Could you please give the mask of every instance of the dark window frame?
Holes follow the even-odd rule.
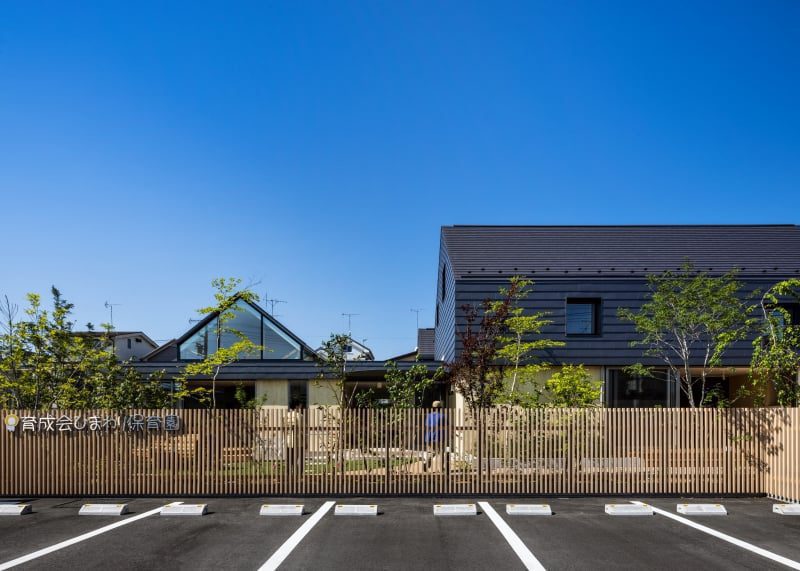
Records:
[[[565,298],[564,311],[564,334],[568,337],[596,337],[602,335],[601,320],[602,310],[601,312],[602,302],[601,298],[595,297],[569,296]],[[568,317],[569,307],[571,304],[578,305],[592,305],[592,323],[591,332],[587,333],[583,333],[569,332],[568,327]]]

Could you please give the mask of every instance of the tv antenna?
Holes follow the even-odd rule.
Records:
[[[348,321],[348,335],[351,335],[351,330],[352,332],[351,325],[352,318],[353,316],[357,316],[360,314],[354,313],[347,313],[343,312],[341,315],[344,317],[347,317]]]
[[[116,306],[123,305],[119,303],[111,303],[105,300],[104,307],[110,310],[110,324],[113,329],[113,307]]]
[[[274,318],[275,316],[275,305],[282,303],[288,303],[288,302],[284,300],[274,299],[265,299],[266,302],[270,304],[270,313]]]
[[[416,325],[417,331],[419,328],[419,313],[425,310],[422,308],[411,308],[410,311],[415,313],[416,315]]]

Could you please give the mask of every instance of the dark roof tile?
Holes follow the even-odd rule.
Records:
[[[635,277],[679,268],[687,258],[700,269],[720,274],[735,267],[743,274],[771,274],[788,275],[800,272],[800,225],[676,225],[644,226],[446,226],[442,228],[442,240],[448,254],[456,278],[483,278],[519,274],[537,278],[585,275],[612,277]]]

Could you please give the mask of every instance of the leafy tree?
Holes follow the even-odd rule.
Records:
[[[502,392],[503,386],[502,376],[497,374],[497,353],[503,342],[503,337],[507,332],[509,318],[514,317],[514,311],[518,303],[526,294],[526,287],[532,283],[517,276],[511,278],[509,286],[500,289],[500,300],[485,299],[479,306],[469,305],[462,306],[465,320],[465,328],[457,333],[462,346],[457,359],[447,365],[455,389],[462,394],[469,409],[474,412],[482,408],[491,406]]]
[[[215,304],[198,309],[198,314],[205,315],[216,314],[216,318],[209,323],[212,330],[214,351],[206,353],[202,360],[187,364],[178,378],[181,383],[186,383],[190,378],[202,376],[210,377],[212,385],[210,399],[204,398],[204,391],[195,391],[195,395],[200,397],[201,402],[208,399],[212,408],[216,409],[216,382],[221,371],[226,367],[238,361],[244,356],[257,354],[262,350],[262,346],[255,344],[243,333],[232,327],[231,323],[241,310],[239,302],[258,302],[258,295],[247,287],[241,288],[241,278],[217,278],[212,281],[212,285],[216,290],[214,294]],[[237,339],[227,347],[222,347],[221,339],[226,333]]]
[[[235,391],[235,398],[242,409],[248,409],[253,410],[265,405],[268,399],[266,395],[262,395],[261,397],[250,397],[247,392],[243,383],[237,383]]]
[[[550,396],[549,401],[550,406],[558,407],[579,408],[593,407],[598,405],[601,394],[601,382],[593,379],[590,374],[584,369],[583,365],[567,365],[554,373],[546,382],[546,389]]]
[[[687,261],[679,272],[666,271],[659,275],[648,275],[649,300],[637,311],[622,307],[618,312],[620,319],[632,322],[641,338],[631,342],[631,346],[644,347],[644,355],[657,359],[665,364],[673,378],[678,379],[682,391],[691,407],[710,405],[707,382],[712,369],[721,365],[724,354],[733,343],[745,339],[753,323],[749,316],[753,310],[740,299],[740,284],[736,277],[736,269],[715,278],[697,269]],[[639,364],[629,368],[630,372],[638,374],[653,374],[649,368]]]
[[[337,405],[342,409],[350,408],[358,397],[363,405],[363,398],[370,398],[366,396],[357,397],[357,383],[353,386],[351,391],[347,393],[348,371],[347,366],[348,362],[347,358],[352,342],[350,335],[332,333],[328,340],[324,341],[317,353],[320,359],[318,363],[320,370],[318,377],[318,383],[333,382],[332,389]]]
[[[0,310],[2,325],[0,332],[0,407],[40,409],[63,408],[100,408],[121,409],[130,407],[157,408],[167,405],[169,394],[161,383],[161,373],[152,375],[146,380],[127,363],[120,363],[112,351],[111,326],[105,325],[102,334],[96,334],[90,324],[88,332],[76,332],[71,317],[73,305],[65,300],[59,290],[52,287],[53,306],[51,310],[44,309],[39,294],[27,294],[28,304],[22,319],[18,319],[18,307],[6,299]]]
[[[541,396],[541,389],[537,384],[537,375],[547,369],[549,365],[536,359],[537,353],[556,347],[563,347],[564,343],[556,340],[538,337],[541,333],[542,328],[551,323],[546,317],[546,312],[539,312],[529,315],[524,315],[524,308],[518,306],[512,308],[506,322],[506,332],[499,337],[500,345],[496,356],[510,366],[510,372],[501,370],[506,388],[500,398],[512,404],[527,406],[534,406],[538,404]],[[522,280],[518,300],[528,296],[532,282]],[[524,392],[518,390],[524,386],[529,386],[533,390]]]
[[[387,361],[386,366],[385,382],[394,408],[412,408],[421,406],[425,391],[433,385],[444,376],[444,370],[441,366],[431,373],[426,365],[420,363],[416,363],[406,370],[400,370],[393,361]]]
[[[759,306],[762,318],[762,334],[754,340],[750,377],[751,383],[756,391],[756,404],[763,404],[767,386],[773,386],[778,404],[782,406],[800,406],[800,384],[797,379],[800,369],[800,325],[793,323],[791,314],[779,304],[782,298],[800,299],[800,279],[791,279],[777,283],[762,296]]]

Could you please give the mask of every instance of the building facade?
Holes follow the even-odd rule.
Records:
[[[237,388],[242,388],[247,399],[254,399],[261,407],[284,409],[335,405],[340,401],[337,380],[323,376],[320,355],[299,337],[255,303],[240,301],[233,309],[235,317],[225,324],[225,329],[232,329],[244,335],[255,345],[263,348],[256,353],[242,356],[240,360],[223,368],[216,380],[216,400],[220,408],[235,408],[241,405],[236,397]],[[229,347],[240,338],[231,332],[217,335],[218,315],[212,312],[181,336],[168,342],[131,365],[144,375],[163,370],[165,382],[169,382],[181,374],[187,364],[201,360],[221,347]],[[348,349],[347,378],[347,391],[361,391],[370,389],[377,398],[386,398],[384,378],[388,362],[375,360],[370,350],[362,344],[353,341],[353,347]],[[188,380],[192,385],[211,388],[210,378],[199,377]],[[438,387],[427,396],[428,401],[442,398],[445,389]],[[439,364],[430,359],[415,361],[428,365],[432,372]],[[396,364],[401,370],[412,366],[414,362],[398,360]],[[197,406],[191,402],[185,402],[184,406]]]
[[[800,226],[790,225],[673,226],[448,226],[441,229],[436,300],[434,352],[436,360],[452,361],[460,352],[459,333],[465,325],[463,306],[479,304],[485,299],[499,299],[499,288],[507,285],[511,276],[522,276],[535,282],[531,295],[521,303],[526,313],[545,312],[551,323],[543,329],[542,336],[564,342],[564,347],[554,348],[539,357],[553,365],[582,364],[603,384],[603,403],[611,407],[685,406],[679,386],[664,372],[660,378],[633,378],[622,369],[637,362],[656,367],[664,363],[643,357],[642,348],[630,346],[638,336],[632,324],[618,319],[619,308],[638,309],[648,298],[647,275],[678,269],[688,260],[698,269],[717,276],[737,268],[743,297],[751,297],[782,280],[800,277]],[[731,346],[713,380],[721,389],[731,395],[746,381],[751,357],[752,338]],[[793,307],[794,316],[800,316],[800,309]]]

